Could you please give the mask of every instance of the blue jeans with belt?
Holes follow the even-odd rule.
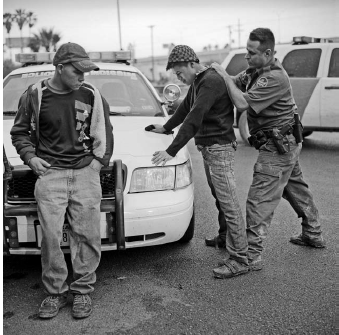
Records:
[[[88,294],[94,290],[93,285],[96,281],[95,271],[98,267],[101,255],[100,216],[100,205],[102,192],[100,182],[100,173],[92,162],[87,167],[79,169],[59,169],[51,168],[38,178],[35,188],[35,196],[38,206],[38,215],[42,231],[41,259],[42,265],[42,281],[47,292],[52,295],[61,295],[66,294],[70,288],[71,293]],[[68,270],[60,244],[62,237],[62,230],[65,219],[65,214],[70,226],[69,234],[71,258],[74,280],[69,287],[66,282]]]
[[[216,205],[218,209],[219,213],[218,217],[220,226],[219,233],[221,237],[225,236],[226,244],[226,249],[231,258],[240,263],[248,265],[247,254],[246,227],[236,192],[236,187],[234,171],[234,147],[230,144],[221,145],[215,144],[211,146],[202,146],[198,145],[198,150],[202,153],[207,180],[213,196],[216,200]]]
[[[260,148],[258,158],[254,166],[254,171],[252,184],[249,190],[246,206],[247,236],[248,240],[248,254],[249,260],[253,260],[261,256],[263,249],[263,242],[267,235],[267,232],[272,220],[274,212],[282,197],[288,201],[298,216],[302,218],[302,233],[308,237],[313,238],[317,238],[321,233],[321,226],[319,222],[319,215],[312,194],[304,180],[299,162],[299,156],[301,148],[297,144],[293,135],[288,135],[290,146],[290,152],[283,154],[279,154],[271,138],[267,143]]]

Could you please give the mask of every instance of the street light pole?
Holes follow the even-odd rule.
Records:
[[[124,50],[122,48],[121,31],[120,18],[120,13],[119,0],[117,0],[117,7],[118,17],[119,33],[120,49],[120,50]]]
[[[150,25],[149,27],[151,30],[151,42],[152,54],[151,58],[152,56],[152,79],[154,83],[154,81],[154,56],[153,41],[153,31],[154,25]]]

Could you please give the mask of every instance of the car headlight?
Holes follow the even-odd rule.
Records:
[[[139,168],[134,170],[132,175],[130,189],[130,193],[146,192],[168,190],[172,190],[185,187],[192,183],[192,172],[191,163],[189,159],[186,163],[180,165],[174,166],[155,167]]]

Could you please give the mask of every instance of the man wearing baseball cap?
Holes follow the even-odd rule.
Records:
[[[49,319],[57,315],[60,309],[67,304],[68,290],[74,295],[72,314],[74,318],[86,318],[92,313],[91,294],[96,278],[95,270],[99,264],[101,253],[100,218],[101,187],[100,182],[100,168],[108,164],[113,152],[113,138],[112,127],[109,120],[109,105],[94,86],[84,82],[84,73],[98,69],[81,46],[74,43],[65,43],[57,51],[53,60],[55,72],[52,78],[44,79],[28,87],[20,99],[18,110],[11,132],[12,142],[24,163],[28,165],[38,177],[35,187],[35,198],[37,202],[39,221],[42,233],[41,251],[42,273],[42,281],[48,295],[39,308],[39,318]],[[67,266],[60,246],[65,220],[70,224],[69,234],[71,258],[74,281],[69,286],[66,282],[68,274]]]
[[[247,244],[245,224],[236,192],[234,173],[234,154],[237,144],[233,127],[234,117],[233,104],[228,94],[225,83],[214,69],[201,65],[196,54],[188,45],[178,45],[170,53],[166,70],[172,69],[180,81],[190,86],[186,96],[172,117],[163,125],[153,125],[146,129],[158,133],[168,132],[181,124],[177,135],[170,146],[164,151],[158,151],[154,153],[152,161],[155,165],[165,165],[167,161],[171,160],[177,153],[193,136],[198,149],[202,154],[207,180],[218,209],[219,233],[216,237],[205,240],[207,246],[213,246],[226,247],[229,258],[225,264],[228,270],[224,272],[222,278],[228,278],[249,272],[247,256]],[[219,274],[214,273],[215,277],[220,278]]]

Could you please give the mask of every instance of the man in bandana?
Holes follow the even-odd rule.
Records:
[[[221,273],[219,268],[213,271],[215,278],[228,278],[249,272],[245,224],[237,196],[234,172],[234,156],[237,145],[235,134],[233,129],[234,117],[233,104],[228,94],[225,83],[213,68],[202,66],[194,51],[186,45],[178,45],[172,51],[169,57],[166,70],[172,69],[173,73],[185,84],[190,85],[187,95],[171,118],[163,125],[153,125],[145,128],[157,133],[164,133],[170,131],[181,124],[177,135],[170,146],[164,151],[158,151],[154,153],[152,161],[154,165],[164,165],[176,155],[179,150],[185,146],[190,139],[194,137],[198,149],[202,154],[207,180],[218,209],[219,235],[211,239],[206,239],[206,245],[225,247],[229,256]]]

